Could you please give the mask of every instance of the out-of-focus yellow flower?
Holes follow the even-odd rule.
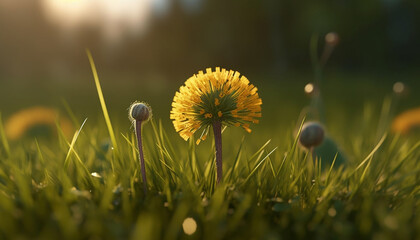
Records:
[[[392,124],[392,130],[395,132],[406,134],[410,131],[410,129],[416,126],[420,126],[420,108],[416,108],[414,109],[408,110],[398,115],[394,120]]]
[[[56,122],[58,122],[61,129],[66,137],[71,138],[73,132],[73,128],[71,122],[67,119],[63,117],[59,117],[58,111],[53,109],[39,106],[33,107],[22,110],[14,114],[6,121],[5,126],[5,132],[7,137],[11,140],[16,140],[23,137],[28,131],[38,126],[49,126],[54,132],[56,128]]]
[[[223,69],[217,67],[213,72],[211,68],[206,68],[206,73],[200,71],[188,79],[175,95],[172,105],[172,109],[170,117],[173,121],[174,127],[184,140],[188,140],[198,129],[203,128],[203,133],[197,143],[201,140],[205,140],[209,127],[215,122],[219,122],[226,125],[242,126],[247,132],[251,132],[250,123],[259,123],[257,118],[261,117],[261,108],[262,100],[258,97],[257,89],[254,85],[250,84],[248,79],[244,76],[240,76],[239,72]]]

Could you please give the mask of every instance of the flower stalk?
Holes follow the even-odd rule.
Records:
[[[135,127],[137,140],[139,153],[139,158],[140,162],[142,179],[143,183],[143,190],[146,195],[147,192],[147,182],[145,164],[143,151],[142,142],[142,138],[141,134],[142,128],[142,121],[136,121]]]
[[[220,121],[216,121],[214,122],[213,123],[213,129],[215,142],[216,154],[216,164],[217,184],[218,184],[222,181],[223,177],[222,155],[222,144],[221,127],[222,125]]]
[[[213,127],[216,155],[216,179],[218,185],[223,179],[222,154],[222,126],[231,126],[242,127],[246,132],[251,133],[250,125],[258,123],[261,116],[261,107],[262,101],[257,92],[257,89],[246,77],[235,71],[216,67],[215,70],[208,68],[204,71],[200,71],[189,78],[174,96],[170,117],[173,121],[175,129],[184,140],[188,140],[198,131],[203,131],[196,143],[198,144],[206,139],[209,129]]]
[[[130,106],[129,111],[129,118],[132,122],[134,126],[137,140],[139,156],[143,186],[144,193],[147,194],[147,184],[146,171],[142,141],[142,125],[148,121],[151,117],[152,116],[152,112],[150,106],[145,103],[137,102],[135,102]]]

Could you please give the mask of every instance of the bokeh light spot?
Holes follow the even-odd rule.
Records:
[[[337,33],[333,32],[331,32],[325,35],[325,42],[328,44],[333,45],[337,45],[339,41],[339,37]]]
[[[305,93],[309,94],[313,93],[314,89],[314,85],[311,83],[309,83],[305,85],[304,89]]]
[[[404,83],[400,82],[396,82],[393,86],[393,89],[394,93],[399,94],[403,93],[405,89],[405,87]]]
[[[328,215],[331,217],[335,217],[337,213],[336,209],[332,207],[328,209]]]
[[[182,226],[185,233],[185,234],[190,235],[194,234],[195,233],[197,228],[197,224],[195,220],[192,218],[186,218],[183,222]]]

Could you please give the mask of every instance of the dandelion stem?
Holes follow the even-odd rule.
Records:
[[[223,178],[222,161],[222,142],[221,129],[221,125],[222,125],[220,121],[216,121],[214,122],[213,123],[213,128],[215,141],[216,155],[216,165],[217,177],[217,181],[218,185],[222,180]]]
[[[310,151],[312,159],[310,166],[310,172],[311,182],[314,181],[315,181],[316,176],[315,172],[316,170],[316,156],[315,149],[316,148],[312,147],[311,146]]]
[[[142,140],[141,129],[142,131],[141,125],[142,127],[142,121],[136,121],[136,135],[138,144],[139,156],[141,168],[141,172],[143,183],[143,188],[145,195],[147,192],[147,183],[146,174],[144,157],[143,153]]]

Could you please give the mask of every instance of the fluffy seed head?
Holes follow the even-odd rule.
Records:
[[[223,69],[217,67],[214,71],[210,68],[206,69],[206,72],[200,71],[188,79],[175,95],[172,105],[172,109],[170,117],[173,121],[175,129],[181,136],[184,140],[188,140],[197,130],[204,129],[201,139],[203,140],[213,122],[218,121],[226,125],[240,126],[248,132],[251,132],[250,123],[258,123],[261,113],[261,107],[262,101],[259,97],[256,87],[250,83],[248,79],[244,76],[240,76],[239,72]]]
[[[303,125],[299,139],[300,144],[306,148],[311,149],[309,148],[315,147],[319,145],[323,142],[324,138],[324,129],[321,124],[320,124],[316,122],[308,122]]]
[[[131,121],[139,121],[144,122],[148,121],[151,117],[152,116],[152,112],[150,106],[145,103],[139,102],[135,102],[130,106],[129,111],[129,117]]]

